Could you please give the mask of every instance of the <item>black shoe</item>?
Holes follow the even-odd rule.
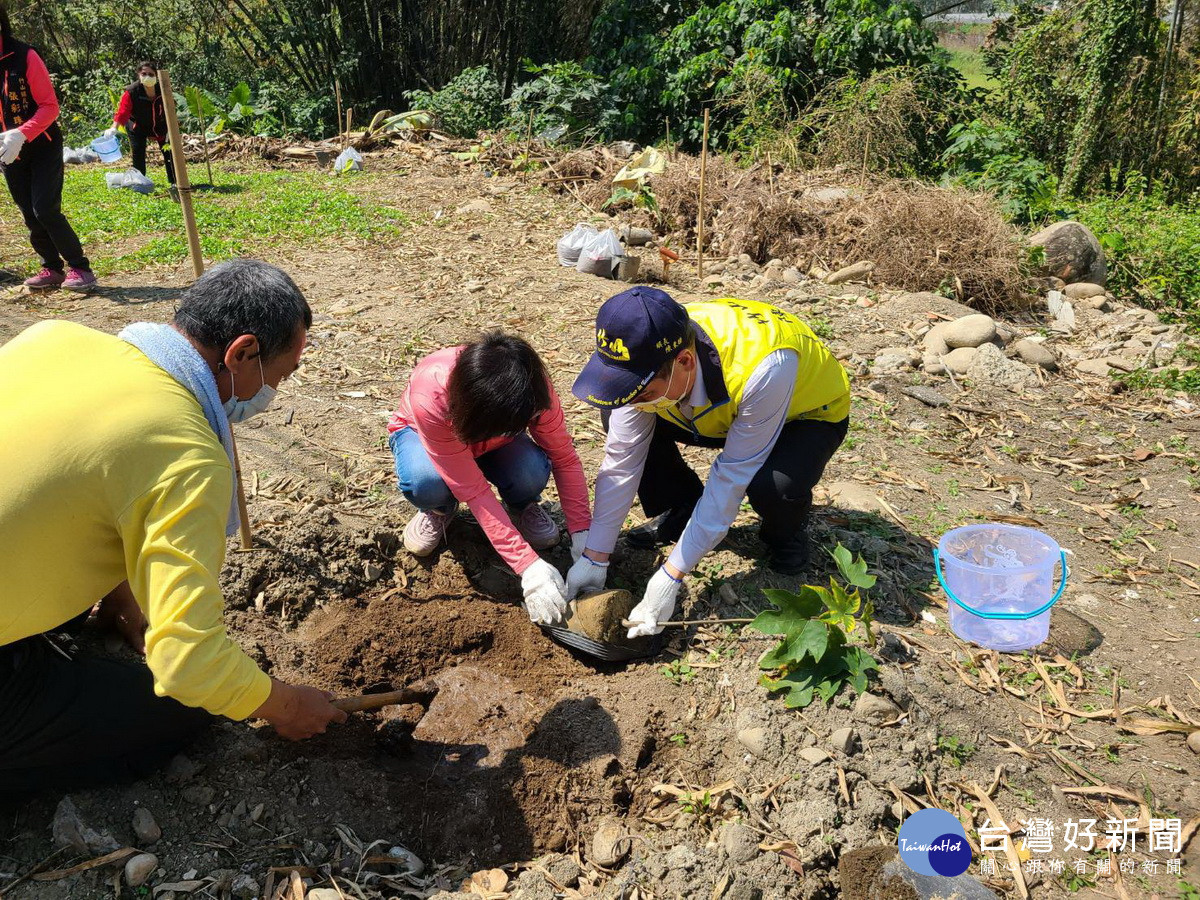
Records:
[[[810,561],[810,551],[807,530],[801,530],[785,541],[774,543],[769,543],[768,566],[774,571],[780,574],[789,576],[801,574],[808,569]]]
[[[678,541],[691,516],[692,508],[674,508],[627,532],[626,540],[629,546],[641,549],[649,549],[674,543]]]

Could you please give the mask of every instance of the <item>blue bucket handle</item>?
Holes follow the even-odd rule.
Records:
[[[956,596],[945,581],[941,557],[939,548],[935,547],[933,553],[936,574],[939,582],[948,597],[960,607],[976,616],[987,619],[1012,620],[1027,620],[1038,616],[1051,609],[1061,597],[1065,589],[1069,575],[1069,569],[1066,558],[1066,551],[1060,549],[1060,556],[1062,568],[1062,577],[1057,591],[1049,601],[1039,608],[1031,612],[1016,613],[990,612],[979,610],[969,605]]]

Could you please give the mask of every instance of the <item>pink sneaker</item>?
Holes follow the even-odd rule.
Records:
[[[403,542],[406,549],[416,557],[428,557],[444,540],[447,527],[454,515],[433,511],[420,511],[410,520],[403,533]]]
[[[32,290],[41,290],[57,288],[63,284],[65,278],[64,273],[44,267],[38,274],[29,278],[24,281],[24,285]]]
[[[513,517],[515,524],[520,532],[535,550],[544,550],[556,545],[560,539],[560,531],[558,526],[540,503],[535,502],[530,504]]]
[[[72,267],[68,271],[65,279],[62,283],[62,288],[75,291],[86,291],[96,285],[98,280],[93,272],[89,269],[80,269]]]

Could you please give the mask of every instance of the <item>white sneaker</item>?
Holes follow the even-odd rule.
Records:
[[[520,532],[533,548],[537,550],[547,549],[557,544],[560,539],[560,531],[558,526],[538,501],[530,504],[514,516],[513,520]]]
[[[416,557],[425,557],[434,552],[444,539],[449,522],[453,517],[453,513],[448,514],[435,511],[420,511],[410,521],[403,532],[403,542],[406,549]]]

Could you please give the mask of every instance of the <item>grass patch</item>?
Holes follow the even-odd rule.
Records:
[[[239,172],[213,166],[217,189],[198,188],[195,193],[195,210],[204,258],[216,261],[324,239],[376,240],[397,235],[409,219],[397,210],[365,201],[326,173],[289,171]],[[62,205],[100,275],[135,271],[153,264],[175,265],[189,256],[181,207],[167,196],[164,172],[150,170],[158,191],[150,196],[108,188],[99,167],[67,167]],[[193,170],[193,177],[203,174],[203,169]],[[31,252],[28,267],[36,266]]]
[[[969,88],[980,88],[990,91],[999,87],[999,83],[989,74],[985,66],[982,53],[977,50],[955,48],[946,50],[950,58],[950,64],[962,74]]]

